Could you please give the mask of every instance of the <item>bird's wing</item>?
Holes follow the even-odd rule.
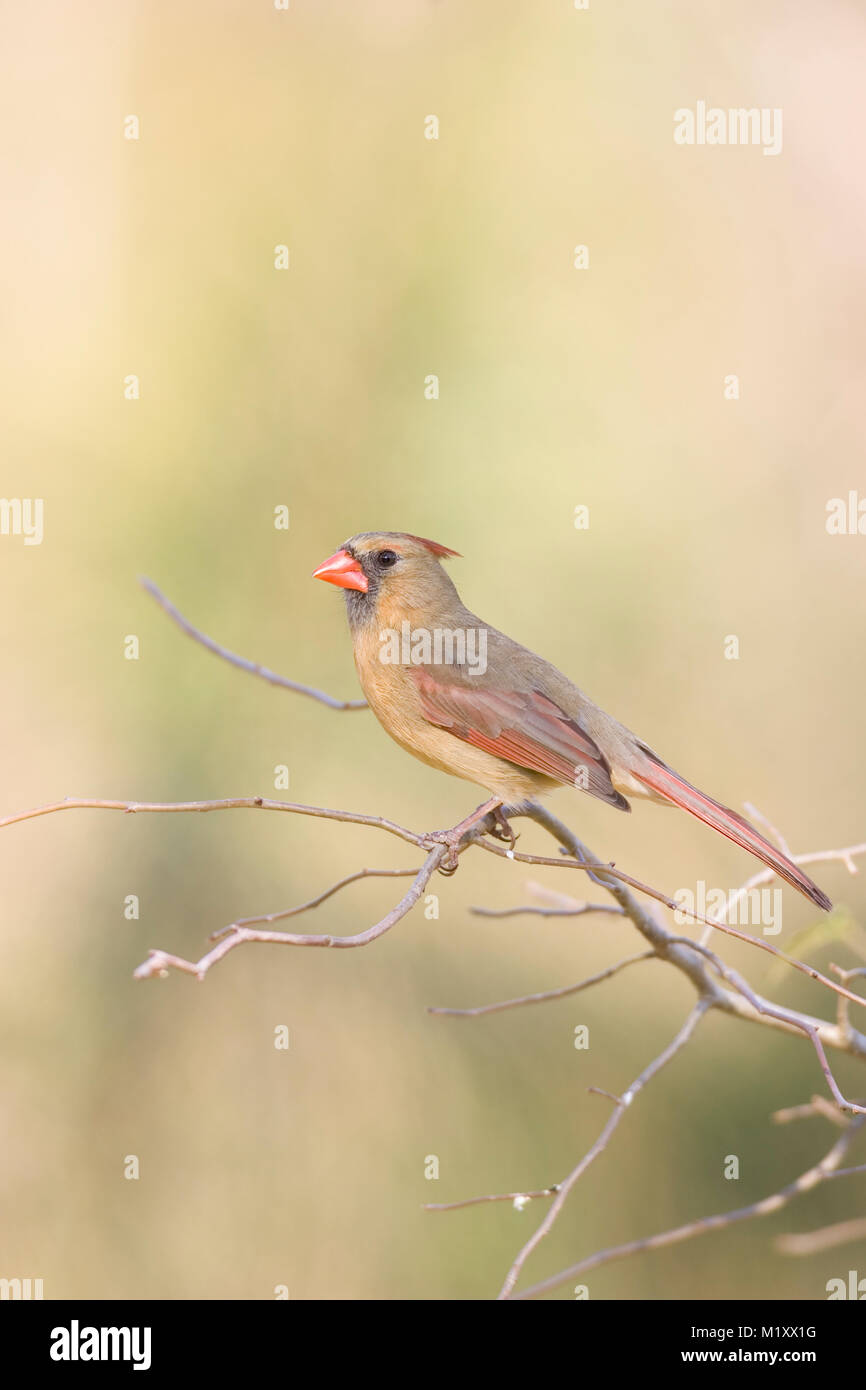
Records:
[[[422,716],[430,723],[446,730],[461,740],[525,769],[535,771],[563,784],[574,786],[626,811],[630,809],[628,801],[612,786],[608,762],[592,738],[550,698],[537,689],[522,692],[439,681],[426,666],[412,671],[420,695]]]

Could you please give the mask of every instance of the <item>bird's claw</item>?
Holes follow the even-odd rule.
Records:
[[[490,813],[494,823],[488,833],[498,840],[508,842],[510,850],[514,851],[518,835],[500,806]]]
[[[446,851],[438,867],[439,872],[446,876],[453,874],[458,867],[460,846],[467,832],[446,831],[432,832],[423,838],[425,848],[432,849],[438,845],[445,845]],[[502,811],[500,806],[488,814],[488,819],[494,822],[485,831],[498,840],[508,843],[510,850],[513,850],[518,837],[509,820]]]

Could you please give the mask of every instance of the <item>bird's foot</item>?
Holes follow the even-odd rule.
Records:
[[[447,851],[439,865],[439,872],[448,877],[457,870],[461,846],[465,847],[464,840],[472,830],[476,836],[483,831],[504,842],[513,850],[518,838],[508,818],[503,812],[501,803],[492,807],[487,803],[456,826],[443,831],[431,832],[423,838],[423,843],[428,850],[437,845],[445,845]]]
[[[446,852],[438,866],[438,871],[446,876],[452,875],[458,867],[459,861],[459,846],[464,832],[458,828],[428,833],[424,836],[422,842],[425,848],[432,849],[439,845],[446,846]]]
[[[507,842],[511,851],[515,848],[516,842],[519,837],[501,806],[490,813],[494,823],[487,833],[501,841]]]

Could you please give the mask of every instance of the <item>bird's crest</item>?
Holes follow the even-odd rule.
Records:
[[[440,558],[449,557],[460,557],[460,553],[441,544],[432,540],[409,533],[404,533],[406,538],[417,542],[424,546],[431,554]]]

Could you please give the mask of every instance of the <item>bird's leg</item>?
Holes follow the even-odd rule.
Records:
[[[440,865],[440,872],[448,875],[456,870],[458,862],[458,848],[461,840],[466,833],[491,813],[495,816],[500,832],[500,838],[515,839],[507,819],[501,813],[502,800],[498,797],[493,797],[481,805],[470,815],[453,827],[445,831],[433,832],[426,838],[432,844],[443,843],[448,846],[449,852]],[[501,833],[503,822],[506,829],[506,836]]]
[[[507,842],[512,851],[515,847],[518,835],[515,831],[508,817],[503,810],[503,804],[501,804],[493,810],[492,814],[494,825],[489,832],[495,838]]]

